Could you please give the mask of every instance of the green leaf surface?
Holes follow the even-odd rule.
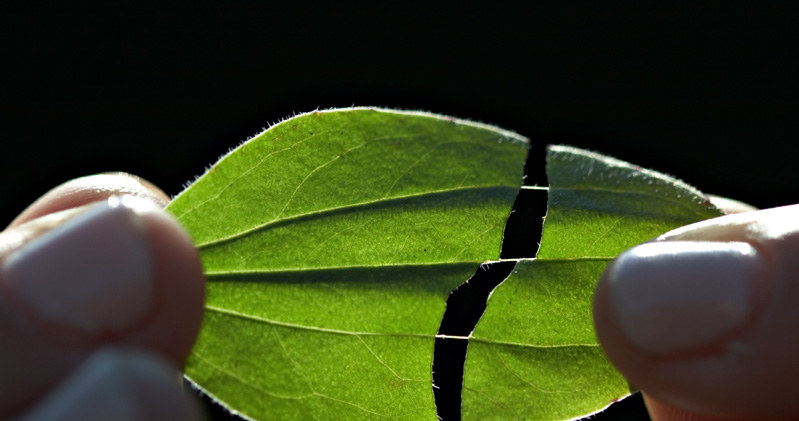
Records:
[[[496,128],[428,114],[360,108],[307,113],[275,125],[228,154],[168,206],[188,230],[200,251],[208,281],[206,311],[202,332],[185,368],[188,377],[230,409],[253,419],[436,419],[431,372],[434,343],[449,293],[468,279],[482,263],[498,259],[505,223],[518,190],[528,146],[522,137]],[[569,147],[550,147],[547,168],[550,183],[542,243],[535,259],[520,259],[511,275],[493,292],[486,312],[470,338],[464,378],[463,419],[568,419],[594,412],[629,393],[627,383],[605,359],[592,331],[591,304],[594,286],[605,265],[621,251],[673,228],[720,214],[698,191],[676,180],[608,157]]]
[[[541,245],[535,259],[522,259],[508,278],[493,291],[484,314],[470,338],[464,372],[463,401],[463,420],[517,419],[538,420],[565,420],[595,412],[629,394],[629,386],[606,359],[595,338],[591,309],[594,286],[605,267],[617,254],[626,249],[679,226],[721,215],[696,189],[670,177],[601,155],[569,147],[555,146],[548,149],[547,174],[550,183],[547,214],[544,222]]]
[[[304,114],[275,125],[225,156],[167,207],[186,228],[199,248],[208,280],[206,314],[200,336],[186,366],[186,375],[212,396],[247,417],[259,419],[368,419],[373,418],[436,419],[430,376],[434,342],[449,292],[470,277],[483,261],[498,259],[503,229],[519,187],[528,146],[522,137],[499,129],[428,114],[369,109],[347,109]]]

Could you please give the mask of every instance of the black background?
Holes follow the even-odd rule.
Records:
[[[210,7],[184,2],[149,8],[112,4],[101,7],[57,6],[35,2],[3,7],[0,18],[2,68],[0,182],[2,220],[8,221],[48,188],[76,176],[119,169],[143,176],[173,195],[232,146],[282,118],[318,108],[365,105],[428,110],[498,125],[530,137],[535,144],[564,143],[592,149],[677,176],[701,189],[767,207],[793,203],[799,175],[795,168],[799,109],[796,43],[797,11],[785,4],[691,3],[538,4],[519,7],[431,3],[375,2],[370,5],[296,2],[276,4],[230,1]]]

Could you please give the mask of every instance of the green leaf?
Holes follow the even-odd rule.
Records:
[[[597,154],[569,147],[555,146],[549,149],[547,167],[549,183],[548,206],[540,248],[535,259],[520,260],[511,275],[493,291],[484,314],[470,338],[464,372],[463,401],[463,420],[512,419],[559,420],[575,418],[597,411],[630,393],[628,385],[605,358],[595,338],[591,311],[593,291],[597,280],[607,264],[618,254],[626,249],[679,226],[721,215],[698,191],[675,179]]]
[[[167,207],[188,229],[200,251],[208,281],[207,310],[201,334],[187,364],[185,373],[209,394],[240,414],[258,419],[375,418],[436,419],[431,373],[434,342],[449,292],[470,277],[481,263],[498,259],[504,225],[519,187],[528,144],[520,136],[494,128],[428,114],[369,109],[349,109],[305,114],[280,123],[228,154]],[[593,412],[628,394],[628,385],[606,360],[595,339],[591,318],[591,299],[595,283],[607,263],[622,250],[676,227],[720,214],[699,192],[672,178],[593,153],[566,147],[552,147],[548,154],[549,200],[541,247],[535,259],[519,259],[512,274],[493,292],[486,312],[470,338],[464,378],[463,419],[568,419]]]
[[[348,109],[300,115],[274,126],[227,155],[172,202],[167,208],[183,223],[199,248],[208,280],[206,314],[200,336],[186,365],[186,375],[212,396],[245,416],[261,419],[355,419],[375,418],[436,419],[431,374],[434,341],[449,292],[470,277],[482,262],[498,258],[503,228],[519,188],[528,145],[522,137],[499,129],[428,114],[369,109]]]

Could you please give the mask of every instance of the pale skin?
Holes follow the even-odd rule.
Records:
[[[147,181],[125,174],[107,174],[76,179],[56,187],[28,207],[0,235],[0,361],[0,419],[26,420],[107,419],[200,419],[192,403],[182,394],[177,368],[184,363],[200,326],[204,296],[204,279],[199,258],[187,234],[172,217],[161,210],[170,198]],[[799,365],[794,362],[799,352],[799,305],[799,205],[761,212],[737,202],[713,199],[726,212],[742,212],[673,233],[657,242],[671,242],[668,257],[659,257],[660,244],[632,250],[626,258],[614,262],[598,284],[594,311],[595,323],[601,344],[620,371],[643,392],[654,421],[681,421],[799,419]],[[106,268],[115,277],[112,264],[142,254],[135,267],[146,266],[134,281],[123,276],[108,293],[119,304],[103,305],[103,295],[69,297],[89,309],[81,316],[57,316],[59,296],[54,293],[64,281],[72,288],[82,288],[83,278],[70,279],[68,273],[91,273],[93,265]],[[694,318],[650,316],[646,303],[663,304],[663,297],[636,300],[631,308],[624,300],[630,293],[619,286],[650,282],[661,296],[677,297],[665,302],[668,308],[692,309],[679,303],[683,294],[703,304]],[[725,320],[706,321],[701,318],[717,316],[704,301],[715,299],[708,284],[725,269],[743,282],[723,281],[718,285],[748,285],[743,295],[729,294],[724,308],[736,322]],[[103,262],[94,262],[91,256],[82,256],[83,262],[62,262],[56,257],[60,249],[81,256],[73,244],[89,244],[104,232],[121,232],[101,241],[100,250],[111,256]],[[682,278],[672,287],[692,289],[685,294],[667,290],[673,283],[660,281],[669,274],[646,272],[656,259],[669,259]],[[636,310],[644,324],[621,323],[619,313]],[[39,280],[30,277],[48,270],[65,275]],[[46,286],[38,289],[19,285],[30,278]],[[655,338],[634,336],[643,332],[666,332]],[[690,322],[690,332],[668,331],[684,327]],[[736,253],[724,250],[734,242]],[[116,223],[131,225],[116,230]],[[39,306],[39,297],[48,302]]]

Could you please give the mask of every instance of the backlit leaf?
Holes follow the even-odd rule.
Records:
[[[242,415],[258,419],[367,419],[371,418],[436,419],[431,380],[433,345],[449,292],[470,277],[483,261],[498,259],[503,228],[519,188],[528,145],[520,136],[490,127],[427,114],[368,109],[349,109],[305,114],[277,124],[224,157],[167,207],[183,223],[197,244],[208,280],[206,313],[201,334],[185,368],[187,376],[215,398]]]
[[[521,183],[528,144],[521,136],[492,127],[426,114],[360,108],[307,113],[273,126],[224,157],[168,206],[197,243],[208,280],[206,314],[201,334],[185,368],[188,377],[231,410],[255,419],[436,419],[431,372],[435,339],[450,291],[469,279],[482,263],[498,260],[504,225]],[[511,275],[493,292],[485,313],[469,340],[464,378],[463,419],[569,419],[591,413],[628,394],[628,384],[606,360],[595,338],[591,315],[593,288],[605,265],[621,251],[676,227],[720,214],[698,191],[672,178],[594,153],[566,147],[551,147],[548,156],[548,208],[541,245],[535,259],[519,259]]]

